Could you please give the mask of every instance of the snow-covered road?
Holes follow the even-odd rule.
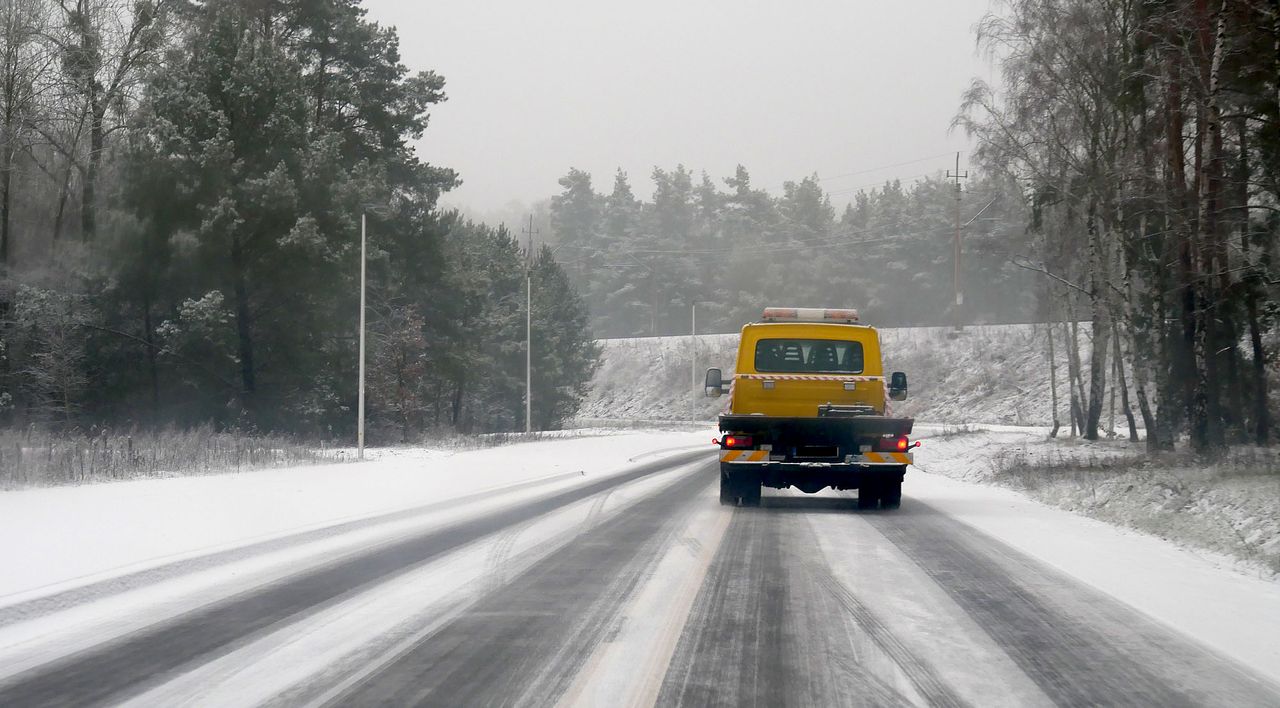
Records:
[[[1014,493],[911,470],[900,512],[857,512],[854,493],[801,494],[768,490],[759,510],[719,507],[711,433],[650,432],[546,441],[471,452],[389,454],[371,463],[192,479],[161,480],[0,494],[0,705],[316,705],[493,704],[1112,705],[1280,705],[1280,585],[1232,571],[1167,543],[1043,506]],[[918,457],[922,466],[986,452],[970,437],[926,445]]]

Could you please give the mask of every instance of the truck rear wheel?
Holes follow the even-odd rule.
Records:
[[[881,509],[891,510],[900,508],[901,503],[902,489],[901,482],[887,483],[880,489],[879,498]]]
[[[858,495],[858,509],[863,510],[873,510],[878,508],[888,510],[899,509],[901,502],[901,482],[876,482],[866,484],[859,489]]]

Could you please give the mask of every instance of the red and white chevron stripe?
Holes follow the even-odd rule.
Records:
[[[735,378],[741,380],[798,381],[858,382],[876,382],[885,380],[884,376],[857,376],[833,375],[774,374],[768,375],[762,374],[737,374]]]

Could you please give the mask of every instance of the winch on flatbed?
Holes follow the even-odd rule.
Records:
[[[859,509],[898,508],[906,468],[912,461],[910,436],[914,420],[889,416],[889,401],[907,398],[907,376],[899,371],[885,379],[878,334],[874,328],[859,324],[857,311],[846,309],[767,308],[761,321],[743,327],[734,375],[727,382],[720,368],[707,370],[706,394],[714,397],[729,393],[727,412],[719,417],[721,458],[720,501],[724,504],[759,505],[762,486],[777,488],[795,487],[805,493],[815,493],[829,487],[842,490],[858,490]]]

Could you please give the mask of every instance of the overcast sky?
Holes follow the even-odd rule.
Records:
[[[365,0],[372,19],[399,28],[404,61],[411,69],[432,69],[446,77],[448,102],[437,108],[419,150],[425,160],[460,171],[464,185],[446,197],[446,203],[483,213],[501,210],[514,200],[528,205],[558,192],[557,180],[573,166],[592,172],[597,191],[608,192],[617,167],[628,171],[637,195],[651,196],[651,169],[682,164],[695,171],[706,170],[718,182],[744,163],[757,186],[777,192],[784,181],[818,173],[839,205],[854,191],[891,177],[912,178],[952,166],[955,151],[969,149],[965,134],[948,130],[963,91],[975,76],[991,77],[992,69],[975,51],[973,27],[990,8],[990,0],[661,0],[479,0]]]

